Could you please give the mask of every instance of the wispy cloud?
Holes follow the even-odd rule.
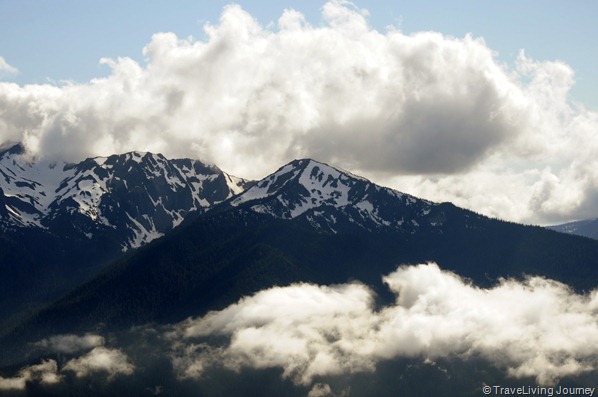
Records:
[[[39,364],[26,367],[20,370],[17,376],[10,378],[4,378],[0,376],[0,390],[24,390],[27,382],[37,381],[43,384],[54,384],[61,381],[61,377],[57,372],[57,363],[53,360],[46,360]]]
[[[67,353],[69,354],[84,350],[88,350],[95,347],[103,346],[105,341],[103,337],[95,334],[87,334],[82,336],[71,334],[65,335],[56,335],[42,340],[34,344],[38,347],[45,348],[57,353]]]
[[[284,10],[275,29],[266,29],[238,5],[226,6],[218,23],[204,25],[204,39],[181,39],[172,33],[156,33],[145,48],[146,66],[127,58],[101,60],[113,70],[108,77],[65,86],[0,84],[0,140],[21,140],[35,153],[75,160],[88,156],[135,150],[158,151],[171,157],[184,156],[202,158],[243,177],[261,177],[295,157],[313,157],[362,173],[375,180],[436,200],[449,200],[491,215],[536,222],[587,217],[598,213],[598,165],[596,161],[598,113],[570,103],[568,93],[574,82],[574,71],[562,62],[536,61],[521,53],[513,70],[500,63],[481,37],[453,38],[432,31],[406,35],[395,28],[381,33],[369,27],[366,14],[346,2],[332,1],[322,7],[323,25],[312,26],[299,11]]]
[[[133,374],[135,367],[130,361],[127,355],[118,349],[104,347],[105,337],[93,334],[86,334],[81,336],[73,334],[56,335],[40,341],[34,344],[35,347],[44,349],[44,354],[52,353],[74,357],[61,364],[54,359],[45,359],[40,362],[42,363],[23,367],[14,377],[0,377],[0,390],[25,390],[28,383],[36,383],[48,385],[60,384],[64,379],[66,372],[73,372],[77,378],[85,377],[98,373],[106,375],[108,381],[112,380],[117,376],[122,375],[127,376]],[[81,351],[87,351],[84,355]]]
[[[13,75],[19,73],[18,69],[13,66],[11,66],[1,55],[0,58],[0,76],[3,74]]]

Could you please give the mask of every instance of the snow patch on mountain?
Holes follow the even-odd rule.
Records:
[[[62,179],[69,176],[71,172],[65,169],[66,164],[47,161],[36,162],[26,156],[20,144],[0,154],[0,187],[5,198],[5,207],[11,216],[8,222],[17,226],[32,227],[43,227],[41,221],[44,216],[48,214],[50,205],[55,198],[55,191],[58,187]]]
[[[62,228],[71,223],[71,229],[83,234],[86,238],[96,234],[98,227],[104,227],[122,235],[125,249],[137,247],[158,237],[180,224],[189,213],[208,208],[244,191],[251,182],[226,174],[217,167],[189,159],[168,160],[160,154],[137,152],[88,159],[76,164],[32,159],[26,154],[22,145],[15,145],[0,152],[0,227],[6,230],[22,227],[52,229],[58,221]]]
[[[150,220],[151,226],[149,229],[147,228],[141,223],[132,217],[128,213],[126,214],[131,223],[131,227],[130,227],[133,232],[133,236],[128,239],[128,244],[123,244],[122,252],[126,251],[129,248],[137,248],[150,242],[155,239],[160,237],[164,235],[164,234],[157,231],[154,224]]]
[[[245,202],[257,200],[269,197],[275,195],[277,191],[296,176],[301,171],[295,168],[292,164],[288,164],[280,169],[275,173],[262,180],[235,199],[231,201],[231,205],[236,206]]]
[[[334,232],[340,216],[350,223],[366,229],[382,227],[392,227],[414,232],[421,224],[417,221],[405,222],[404,218],[418,218],[422,224],[440,226],[442,221],[421,221],[429,215],[436,204],[387,188],[376,185],[364,178],[358,177],[350,173],[310,159],[293,161],[259,182],[254,186],[230,201],[231,206],[248,205],[252,211],[267,214],[284,219],[292,219],[303,217],[315,227]]]

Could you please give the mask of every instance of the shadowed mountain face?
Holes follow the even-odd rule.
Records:
[[[0,285],[0,324],[10,315],[25,311],[49,299],[54,299],[97,271],[105,264],[133,248],[137,248],[167,233],[184,220],[240,192],[252,183],[229,175],[217,168],[189,159],[169,160],[159,154],[133,152],[119,155],[89,159],[77,164],[68,164],[30,158],[20,144],[0,152],[0,269],[3,275]]]
[[[582,236],[594,239],[598,239],[598,219],[589,219],[587,220],[583,220],[547,227],[550,229],[569,234]]]
[[[299,160],[288,164],[239,195],[219,205],[164,237],[122,258],[23,325],[18,332],[22,335],[33,332],[32,339],[41,338],[43,334],[91,330],[99,321],[115,329],[148,322],[172,322],[226,306],[245,296],[269,287],[299,282],[334,284],[357,280],[373,288],[381,305],[394,300],[382,282],[382,275],[392,272],[399,264],[434,261],[482,286],[492,286],[502,277],[532,275],[541,275],[565,282],[578,289],[595,288],[598,277],[598,242],[547,230],[490,219],[447,203],[437,204],[381,187],[343,171],[312,160]]]

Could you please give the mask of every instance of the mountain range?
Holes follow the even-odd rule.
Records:
[[[21,144],[15,144],[0,151],[0,270],[4,275],[0,284],[0,318],[5,319],[60,295],[130,249],[137,248],[167,233],[184,220],[244,190],[252,183],[230,175],[211,165],[188,159],[169,160],[159,154],[134,152],[106,157],[89,158],[77,164],[46,160],[38,161],[27,154]]]
[[[304,283],[332,286],[347,283],[366,285],[375,293],[375,307],[385,307],[396,300],[382,277],[396,270],[398,265],[435,262],[481,288],[496,286],[505,278],[524,279],[535,274],[565,283],[577,291],[588,291],[598,285],[598,241],[490,218],[448,203],[436,203],[383,187],[347,171],[310,159],[294,160],[257,182],[230,176],[219,169],[194,160],[169,160],[160,155],[136,152],[86,160],[78,164],[39,162],[28,158],[21,145],[15,145],[0,154],[2,239],[0,247],[0,264],[3,274],[2,323],[0,368],[35,358],[22,358],[22,348],[52,335],[126,332],[148,324],[172,324],[223,309],[265,289]]]
[[[187,159],[168,160],[160,154],[134,152],[106,157],[91,158],[77,164],[67,164],[63,162],[39,161],[28,158],[22,145],[18,144],[0,152],[0,175],[2,179],[0,194],[0,212],[3,230],[8,230],[26,227],[34,227],[65,236],[85,237],[90,240],[116,233],[122,251],[138,247],[162,235],[181,223],[189,213],[202,210],[222,201],[243,190],[251,183],[227,174],[216,167],[204,164],[199,161]]]

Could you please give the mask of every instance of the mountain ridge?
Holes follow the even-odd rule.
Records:
[[[224,203],[222,206],[243,207],[259,213],[267,213],[282,219],[298,219],[311,224],[315,227],[335,232],[335,224],[340,221],[352,223],[356,227],[371,231],[380,228],[390,228],[415,233],[420,226],[433,228],[442,224],[442,217],[437,216],[433,210],[439,204],[379,185],[346,171],[312,159],[300,159],[292,161],[261,180],[241,194]],[[397,213],[403,214],[401,218],[396,217]]]
[[[215,166],[206,165],[198,160],[184,159],[167,160],[163,155],[144,152],[130,152],[119,155],[89,158],[75,164],[42,161],[36,162],[24,158],[25,150],[20,143],[0,153],[0,174],[3,178],[0,204],[1,222],[4,229],[19,227],[37,227],[51,231],[59,217],[59,223],[69,223],[69,217],[79,217],[77,226],[72,231],[88,235],[98,228],[106,227],[123,231],[128,235],[123,237],[122,250],[135,248],[163,234],[179,224],[189,212],[205,209],[244,190],[252,182],[226,174]],[[121,203],[134,203],[129,208],[121,209]]]
[[[12,323],[12,316],[24,313],[59,296],[79,284],[125,252],[140,247],[169,232],[184,220],[240,192],[253,182],[229,175],[215,166],[205,164],[198,160],[184,159],[168,160],[163,155],[144,152],[130,152],[125,154],[91,158],[72,164],[51,160],[40,160],[30,157],[22,144],[15,144],[0,151],[0,270],[4,276],[0,280],[0,326]]]
[[[222,308],[262,289],[298,282],[305,282],[327,285],[356,281],[370,285],[382,300],[395,298],[386,295],[381,276],[395,270],[398,265],[433,261],[481,286],[492,286],[504,278],[514,277],[522,279],[530,275],[539,275],[563,282],[578,290],[594,289],[598,275],[598,242],[574,236],[565,235],[536,226],[527,226],[489,218],[447,203],[434,203],[377,186],[362,178],[353,178],[324,164],[311,160],[297,160],[282,167],[242,193],[218,204],[159,239],[119,259],[23,324],[17,331],[25,335],[29,328],[46,332],[89,332],[99,322],[115,327],[128,327],[147,322],[170,322]],[[365,211],[357,205],[371,199],[372,208]]]
[[[591,219],[587,219],[575,221],[557,225],[549,226],[547,228],[564,233],[582,236],[593,239],[598,239],[598,218]]]

